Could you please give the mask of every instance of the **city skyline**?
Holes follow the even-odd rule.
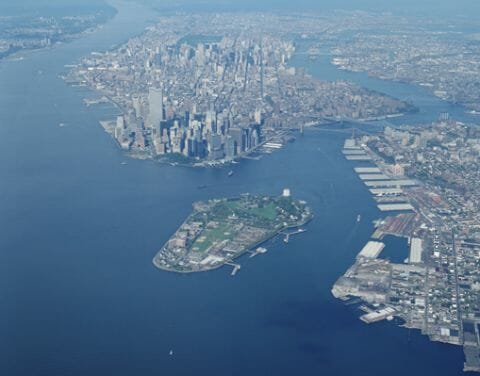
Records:
[[[332,375],[453,376],[480,372],[480,26],[475,1],[335,1],[131,0],[112,2],[98,0],[22,0],[0,5],[0,224],[0,334],[0,374],[9,376],[192,375]]]

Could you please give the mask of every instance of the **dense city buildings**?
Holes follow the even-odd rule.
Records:
[[[301,17],[285,17],[261,14],[204,14],[161,17],[158,24],[149,28],[144,34],[109,52],[93,54],[74,69],[66,79],[88,85],[116,104],[122,113],[117,121],[102,123],[129,154],[139,158],[153,158],[170,162],[203,164],[230,161],[247,154],[288,129],[300,129],[306,126],[339,119],[370,119],[412,111],[412,106],[382,94],[363,89],[349,82],[322,82],[287,64],[295,52],[295,39],[301,37],[301,31],[309,27]]]
[[[480,116],[480,11],[472,18],[464,8],[442,17],[432,16],[445,1],[428,5],[424,15],[400,1],[379,1],[374,11],[328,10],[321,1],[198,0],[126,0],[108,4],[103,0],[0,0],[0,149],[2,164],[0,171],[2,289],[0,374],[18,376],[79,374],[93,376],[98,374],[223,375],[459,375],[462,369],[480,373]],[[306,13],[305,1],[315,5],[320,12]],[[16,16],[4,13],[4,6],[17,8]],[[269,158],[260,157],[289,145]],[[345,2],[359,9],[362,1]],[[129,161],[124,155],[149,161]]]
[[[370,190],[379,206],[390,205],[392,210],[405,213],[389,216],[378,222],[371,241],[359,254],[355,263],[337,282],[332,290],[334,295],[340,298],[359,297],[368,304],[362,307],[367,313],[361,318],[368,323],[395,316],[402,318],[408,328],[420,329],[433,340],[459,345],[463,345],[466,359],[464,370],[469,371],[480,371],[480,344],[478,327],[480,323],[480,275],[478,271],[480,248],[480,128],[449,120],[447,114],[443,114],[440,121],[429,126],[404,127],[400,129],[386,128],[383,134],[363,137],[355,142],[351,140],[345,144],[346,155],[366,155],[377,167],[356,167],[357,172],[367,185],[374,180],[377,184]],[[385,245],[381,241],[387,234],[407,238],[410,244],[409,255],[403,264],[379,258]],[[412,184],[404,184],[406,175],[411,180]],[[374,176],[380,174],[384,176],[380,182]]]
[[[268,145],[280,147],[289,130],[338,121],[363,121],[387,118],[415,110],[413,106],[382,94],[364,89],[346,81],[319,81],[302,69],[290,64],[301,44],[311,61],[326,53],[334,66],[357,72],[366,72],[375,77],[418,84],[442,99],[461,104],[474,114],[478,109],[479,44],[476,36],[454,30],[442,34],[437,31],[446,25],[434,20],[419,29],[418,21],[386,14],[383,18],[362,11],[310,17],[235,13],[165,16],[143,34],[106,53],[94,53],[75,67],[65,79],[92,88],[99,93],[99,101],[113,101],[120,111],[118,119],[101,122],[104,127],[131,156],[183,164],[208,165],[232,161]],[[480,279],[476,272],[480,249],[479,183],[480,133],[476,127],[451,120],[448,113],[441,113],[438,122],[430,125],[386,127],[384,132],[347,140],[343,152],[347,160],[357,163],[355,171],[371,192],[380,211],[391,214],[377,222],[372,238],[359,253],[355,263],[333,287],[333,294],[341,299],[360,298],[364,303],[362,320],[368,323],[399,316],[407,327],[420,329],[432,339],[464,346],[466,358],[465,370],[480,371],[480,307],[477,303]],[[254,197],[195,204],[195,211],[157,254],[153,262],[162,269],[186,272],[207,270],[224,265],[282,227],[279,223],[265,227],[262,211],[271,209],[262,201],[271,199]],[[388,235],[408,238],[409,255],[403,263],[382,258]],[[252,207],[258,214],[247,213]],[[97,101],[86,99],[87,104]]]
[[[358,72],[366,72],[370,75],[384,79],[413,83],[431,91],[435,96],[448,101],[461,104],[473,113],[480,113],[480,35],[469,32],[470,28],[466,26],[467,32],[457,28],[453,29],[447,26],[448,31],[440,31],[439,25],[426,25],[420,29],[409,24],[403,25],[395,18],[394,28],[374,33],[366,31],[357,34],[351,38],[340,43],[333,49],[333,57],[332,62],[340,68]]]

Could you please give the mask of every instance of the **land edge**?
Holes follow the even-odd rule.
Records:
[[[281,234],[285,230],[297,228],[307,225],[314,218],[314,214],[311,213],[310,217],[306,220],[301,223],[284,227],[280,229],[271,235],[264,238],[233,257],[227,259],[221,264],[211,267],[204,268],[199,270],[178,270],[162,266],[157,263],[157,257],[162,251],[168,242],[168,239],[160,249],[155,255],[152,261],[155,267],[161,270],[171,272],[182,274],[190,274],[194,273],[212,271],[220,268],[244,255],[246,253]],[[187,218],[178,228],[184,225],[183,224],[187,223],[190,218],[195,213],[191,213]]]

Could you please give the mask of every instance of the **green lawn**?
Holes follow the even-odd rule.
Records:
[[[268,204],[262,207],[256,208],[249,211],[254,215],[263,219],[274,220],[275,220],[276,216],[277,216],[276,205],[273,203],[268,203]]]
[[[233,234],[231,233],[231,229],[228,223],[219,223],[218,228],[211,228],[204,230],[201,234],[192,245],[192,250],[196,247],[199,249],[194,251],[198,252],[203,252],[207,250],[214,242],[220,243],[224,240],[233,238]],[[204,238],[202,242],[201,240]]]
[[[233,200],[223,200],[212,205],[209,212],[199,213],[193,216],[195,219],[204,223],[212,221],[219,223],[216,228],[212,228],[204,229],[194,242],[190,248],[193,252],[204,252],[215,244],[219,244],[226,240],[232,240],[235,236],[232,229],[234,220],[228,219],[234,212],[237,217],[239,222],[252,226],[271,230],[272,231],[282,226],[285,220],[287,223],[292,222],[288,217],[289,214],[298,215],[299,210],[290,199],[281,198],[273,200],[263,199],[240,198]],[[287,212],[280,217],[277,211],[278,206]],[[257,204],[261,207],[249,208]]]
[[[231,211],[242,217],[258,217],[259,220],[275,220],[277,214],[276,209],[276,205],[272,202],[268,203],[262,207],[252,209],[248,209],[244,207],[242,201],[236,200],[238,201],[228,201],[219,205],[223,205]]]

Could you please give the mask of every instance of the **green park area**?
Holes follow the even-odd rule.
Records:
[[[219,244],[225,240],[231,240],[234,234],[231,231],[231,226],[226,222],[221,222],[223,223],[218,223],[216,227],[210,227],[203,230],[201,234],[196,239],[191,247],[192,251],[199,252],[204,252],[208,249],[214,244]]]

